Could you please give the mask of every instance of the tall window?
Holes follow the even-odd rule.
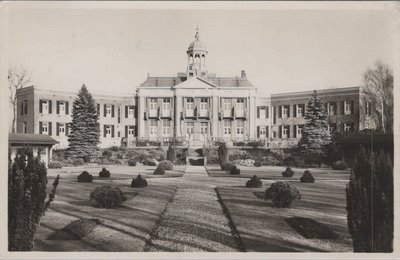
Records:
[[[244,98],[239,98],[238,100],[237,98],[236,109],[236,116],[242,117],[244,114]],[[265,119],[265,114],[264,117]]]
[[[345,101],[344,104],[344,109],[345,115],[350,115],[351,113],[351,102],[349,101]]]
[[[224,99],[224,116],[226,117],[230,117],[232,112],[232,100],[230,99]]]
[[[42,122],[41,127],[41,133],[44,134],[49,134],[49,126],[48,122]]]
[[[287,118],[288,116],[288,107],[286,106],[282,106],[282,118]]]
[[[133,126],[128,126],[128,131],[127,135],[130,137],[134,136],[134,131],[135,127]]]
[[[25,122],[23,122],[23,129],[22,129],[24,134],[28,133],[27,132],[27,123]]]
[[[266,126],[260,126],[260,137],[266,137]]]
[[[302,138],[303,127],[298,125],[297,124],[296,129],[297,133],[296,131],[296,137],[298,138]]]
[[[208,123],[204,122],[202,122],[200,128],[201,134],[207,134],[208,132]]]
[[[105,137],[111,137],[112,129],[111,125],[105,125]]]
[[[264,119],[265,117],[266,119],[266,109],[267,108],[263,107],[258,108],[261,110],[259,110],[260,112],[260,118]]]
[[[171,121],[169,120],[163,120],[163,136],[168,136],[170,135],[171,127]]]
[[[121,106],[119,106],[118,109],[117,114],[118,112],[118,124],[122,123],[121,122]]]
[[[237,129],[236,134],[239,135],[243,135],[244,131],[244,121],[240,120],[238,121],[237,122],[237,126],[236,131]]]
[[[42,100],[42,113],[44,114],[48,114],[49,112],[49,102],[48,100],[44,100],[43,102]]]
[[[157,135],[157,121],[155,120],[150,120],[150,135]]]
[[[171,102],[170,98],[164,98],[163,101],[163,105],[162,103],[163,107],[163,110],[168,110],[168,112],[171,108]]]
[[[186,125],[186,134],[193,134],[194,132],[194,122],[187,122]]]
[[[301,105],[296,105],[297,108],[296,113],[297,111],[296,116],[297,117],[302,117],[303,115],[303,106]]]
[[[134,106],[128,106],[128,110],[127,108],[128,114],[128,118],[134,118]]]
[[[65,102],[59,102],[59,114],[64,115],[66,114],[66,107]]]
[[[227,135],[231,135],[231,121],[229,120],[224,120],[224,134]]]
[[[347,132],[354,130],[352,128],[352,124],[350,123],[344,123],[343,127],[344,125],[344,131]]]
[[[27,113],[27,100],[23,100],[21,104],[21,115],[26,115]]]
[[[194,114],[193,109],[194,111],[194,99],[192,98],[187,98],[186,101],[186,115],[190,117],[192,117]]]
[[[108,104],[106,106],[106,117],[111,117],[112,113],[112,106]]]
[[[208,99],[206,98],[201,98],[200,103],[200,116],[205,117],[203,116],[207,116],[208,108]]]
[[[333,103],[328,103],[328,115],[330,116],[334,116],[335,114],[335,104]]]
[[[155,98],[151,98],[150,101],[150,110],[156,110],[157,108],[157,99]]]

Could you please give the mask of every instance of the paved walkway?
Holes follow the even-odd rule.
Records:
[[[228,220],[225,216],[217,197],[215,190],[215,186],[207,174],[204,166],[189,166],[186,171],[184,176],[180,180],[178,184],[178,189],[171,202],[167,206],[161,218],[160,226],[155,230],[153,239],[145,246],[145,251],[162,251],[185,252],[201,251],[220,252],[227,252],[238,251],[238,245],[232,235]]]

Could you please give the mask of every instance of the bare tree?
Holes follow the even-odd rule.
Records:
[[[25,68],[21,67],[11,67],[13,68],[9,68],[8,74],[8,78],[10,94],[10,102],[12,106],[13,111],[12,126],[12,132],[15,133],[16,131],[16,124],[17,98],[17,94],[18,90],[30,83],[30,76]]]
[[[375,63],[374,68],[369,68],[363,75],[363,85],[362,92],[364,101],[369,103],[371,107],[371,116],[374,118],[377,129],[384,133],[391,132],[393,131],[393,84],[393,74],[391,70],[388,65],[379,61]]]

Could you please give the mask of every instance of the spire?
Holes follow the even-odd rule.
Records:
[[[197,24],[196,28],[196,32],[195,36],[196,40],[199,40],[200,35],[199,34],[199,28]]]

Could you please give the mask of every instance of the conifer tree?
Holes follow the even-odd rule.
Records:
[[[315,162],[319,164],[323,161],[322,160],[326,154],[329,146],[332,142],[331,134],[328,128],[327,113],[321,100],[318,98],[317,91],[314,92],[312,96],[307,105],[305,113],[305,118],[306,122],[303,128],[302,138],[300,140],[298,145],[300,149],[304,154],[309,162]]]
[[[71,129],[68,136],[69,146],[67,150],[67,156],[70,158],[81,158],[88,161],[98,158],[99,147],[98,149],[100,129],[98,121],[98,115],[95,101],[92,96],[88,91],[85,85],[83,85],[79,92],[77,97],[74,101],[71,115],[72,119]]]

